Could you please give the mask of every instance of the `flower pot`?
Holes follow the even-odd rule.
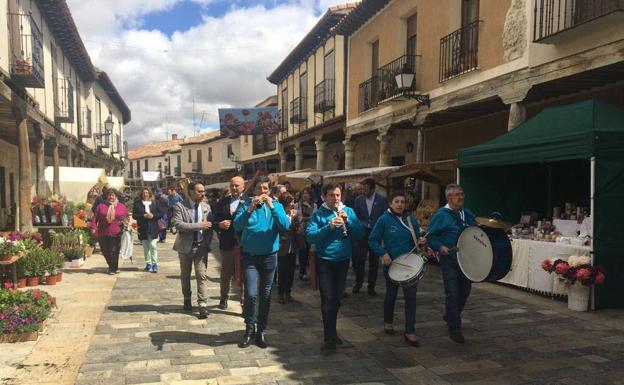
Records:
[[[8,253],[4,254],[0,254],[0,261],[9,261],[13,256],[12,254]]]
[[[47,285],[56,285],[57,281],[57,276],[55,275],[52,276],[52,275],[47,277],[46,282]]]
[[[56,275],[56,281],[58,282],[62,282],[63,273],[62,272],[58,272]]]
[[[47,277],[44,275],[40,276],[39,277],[39,283],[40,285],[44,285],[46,283]]]
[[[29,287],[33,287],[39,285],[39,277],[27,277],[26,281],[26,285]]]
[[[579,284],[573,284],[568,287],[568,309],[576,311],[587,311],[589,302],[590,292],[590,286],[586,286]]]
[[[27,279],[25,278],[18,278],[17,282],[17,286],[18,288],[22,288],[26,287],[26,283]]]

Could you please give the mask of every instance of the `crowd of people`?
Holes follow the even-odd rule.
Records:
[[[463,207],[463,189],[458,185],[449,185],[446,189],[447,205],[438,210],[430,222],[426,238],[422,236],[419,222],[406,210],[406,194],[396,191],[388,199],[375,191],[375,180],[364,179],[358,188],[343,196],[343,185],[330,183],[322,186],[318,197],[312,188],[306,188],[295,194],[288,185],[272,184],[267,176],[258,176],[246,185],[242,177],[232,177],[228,190],[219,196],[209,195],[202,183],[190,181],[181,195],[173,186],[164,192],[142,188],[133,203],[131,214],[123,203],[119,192],[111,189],[105,190],[94,205],[93,228],[109,267],[109,275],[118,273],[118,259],[121,230],[130,216],[137,221],[138,237],[143,247],[146,272],[158,273],[157,242],[164,242],[168,227],[177,233],[173,248],[179,255],[184,310],[192,311],[191,273],[194,267],[197,284],[198,318],[208,317],[207,271],[208,259],[213,236],[216,231],[221,259],[219,309],[227,309],[236,265],[240,261],[242,276],[240,301],[242,305],[245,328],[239,347],[244,348],[254,344],[262,348],[268,345],[266,331],[268,326],[272,290],[277,280],[278,302],[283,305],[292,301],[292,289],[298,264],[298,279],[307,281],[311,246],[316,252],[315,264],[320,294],[324,339],[321,350],[330,352],[343,343],[336,330],[337,319],[350,267],[354,269],[355,283],[351,290],[352,295],[357,295],[363,286],[366,267],[368,261],[367,294],[375,297],[379,263],[384,267],[385,293],[383,312],[383,329],[386,334],[394,334],[394,309],[400,285],[389,277],[388,272],[393,260],[420,247],[428,246],[439,259],[444,283],[446,304],[443,320],[447,323],[449,338],[458,343],[465,342],[461,328],[461,313],[469,296],[471,283],[463,274],[457,263],[457,240],[463,228],[474,225],[474,215]],[[417,283],[403,288],[405,303],[404,339],[411,346],[420,346],[416,334]]]

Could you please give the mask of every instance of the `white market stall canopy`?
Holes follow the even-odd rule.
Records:
[[[158,171],[142,171],[142,178],[144,182],[155,182],[159,180],[160,178],[160,172]]]
[[[107,176],[108,182],[108,186],[117,190],[122,191],[126,186],[124,181],[124,177],[115,177],[109,176],[108,178]]]
[[[231,182],[219,182],[221,183],[216,183],[204,186],[205,189],[208,190],[210,189],[211,190],[213,189],[222,190],[229,187],[230,183]]]
[[[352,183],[357,183],[366,178],[373,178],[378,182],[383,180],[390,175],[393,171],[397,170],[400,166],[388,166],[386,167],[374,167],[357,169],[347,170],[330,175],[324,178],[325,182]]]
[[[77,202],[86,202],[90,190],[95,187],[99,190],[109,182],[104,169],[96,168],[63,167],[59,167],[60,192],[69,200]],[[53,191],[54,167],[50,166],[45,169],[45,178],[49,196]]]

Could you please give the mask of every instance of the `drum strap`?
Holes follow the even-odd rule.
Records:
[[[417,239],[411,218],[408,216],[407,220],[410,232],[412,236],[414,243],[414,248],[416,248],[418,244],[418,239]]]

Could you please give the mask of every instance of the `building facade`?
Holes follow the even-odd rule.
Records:
[[[30,206],[32,194],[46,195],[45,167],[55,167],[53,191],[58,194],[60,188],[58,166],[77,166],[105,168],[109,175],[119,175],[123,172],[125,152],[124,125],[130,121],[130,111],[106,73],[94,67],[81,39],[65,1],[40,0],[34,1],[0,0],[0,28],[7,32],[0,35],[0,150],[7,155],[0,160],[0,228],[9,229],[13,228],[30,229],[32,225]]]

